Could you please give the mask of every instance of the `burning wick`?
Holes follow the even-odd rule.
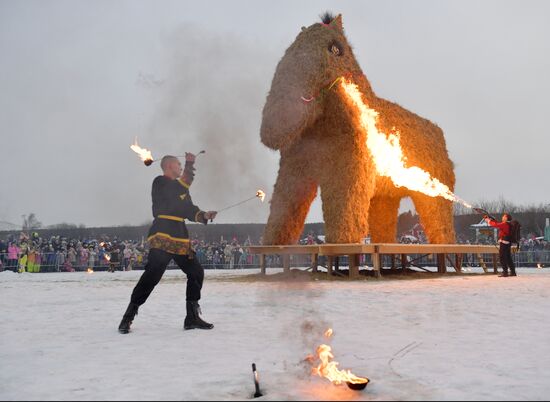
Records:
[[[262,190],[258,190],[256,193],[256,197],[260,198],[261,202],[263,203],[265,199],[266,195]]]
[[[148,150],[144,148],[142,148],[138,145],[137,136],[134,143],[134,144],[129,147],[133,150],[133,151],[137,153],[146,166],[151,166],[154,162],[158,162],[159,160],[160,159],[154,160],[151,151]],[[195,155],[197,156],[203,154],[207,153],[206,152],[205,150],[201,150],[200,152]],[[185,155],[179,155],[174,157],[178,158],[181,157],[185,157]]]
[[[351,390],[361,390],[365,389],[369,382],[369,379],[356,376],[349,370],[342,370],[338,369],[339,362],[333,361],[334,357],[331,346],[322,343],[317,349],[316,356],[308,356],[307,360],[314,364],[318,359],[321,363],[312,368],[312,374],[327,379],[336,385],[340,385],[345,382]],[[324,334],[326,338],[331,338],[333,331],[330,327]]]
[[[263,395],[260,390],[258,374],[255,363],[253,363],[252,366],[252,372],[253,370],[255,389],[254,398],[262,397]]]
[[[246,199],[237,203],[223,208],[217,211],[218,213],[224,211],[231,209],[245,203],[250,201],[256,198],[260,199],[262,203],[264,202],[266,195],[264,191],[260,189],[261,190],[257,190],[256,194],[252,197]]]
[[[153,157],[151,151],[148,150],[144,148],[141,148],[138,143],[137,137],[136,136],[134,144],[129,147],[133,150],[133,151],[137,153],[146,166],[149,166],[154,162]]]

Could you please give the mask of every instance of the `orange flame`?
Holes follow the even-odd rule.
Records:
[[[331,360],[335,359],[330,345],[322,344],[318,347],[316,352],[318,360],[320,360],[320,364],[312,369],[312,374],[325,378],[337,385],[344,383],[361,384],[369,383],[369,379],[356,376],[349,370],[340,370],[338,367],[339,363]],[[330,327],[325,333],[325,337],[329,338],[332,336],[333,332]],[[313,361],[314,357],[307,360]]]
[[[410,167],[405,166],[406,158],[400,145],[399,131],[388,134],[378,131],[377,125],[379,113],[364,103],[362,95],[357,85],[343,78],[341,84],[345,93],[358,110],[361,128],[367,133],[367,146],[373,158],[378,174],[390,178],[396,187],[405,187],[411,190],[420,192],[431,197],[439,196],[451,201],[459,203],[469,208],[473,207],[458,197],[444,184],[419,167],[414,166]]]
[[[95,271],[91,268],[88,268],[87,271],[88,274],[93,274],[94,272]]]
[[[111,259],[111,256],[108,254],[104,254],[104,258],[108,261],[112,260]]]
[[[142,161],[147,162],[151,162],[153,161],[153,157],[151,151],[148,150],[139,146],[138,143],[137,137],[136,136],[134,144],[130,146],[131,149],[138,154]]]
[[[266,196],[265,192],[260,189],[260,190],[257,191],[256,196],[256,197],[260,198],[261,201],[264,202]]]

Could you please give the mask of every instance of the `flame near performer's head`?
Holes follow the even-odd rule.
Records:
[[[150,166],[153,162],[153,157],[151,151],[145,148],[140,147],[138,143],[137,137],[136,136],[134,144],[130,146],[131,149],[138,154],[138,155],[145,164],[146,166]]]

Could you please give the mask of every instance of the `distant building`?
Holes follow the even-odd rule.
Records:
[[[496,228],[492,227],[483,219],[480,223],[476,224],[470,225],[470,229],[475,230],[475,243],[496,243],[498,240],[498,231]]]

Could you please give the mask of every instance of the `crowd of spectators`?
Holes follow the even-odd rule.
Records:
[[[147,261],[148,250],[147,243],[142,241],[111,239],[106,236],[100,239],[73,239],[57,236],[47,239],[41,238],[36,232],[29,235],[22,232],[18,238],[12,236],[0,240],[0,271],[9,270],[16,272],[63,272],[108,270],[112,272],[119,270],[127,271],[135,269],[143,269]],[[259,267],[259,262],[257,256],[250,254],[247,247],[253,244],[261,244],[262,240],[254,241],[248,236],[242,242],[235,237],[230,240],[223,240],[212,242],[196,239],[192,240],[195,256],[206,269],[237,269]],[[541,238],[532,237],[521,240],[520,247],[526,263],[550,262],[550,243]],[[324,242],[324,236],[317,236],[311,233],[300,241],[301,244],[319,244]],[[404,235],[400,237],[400,243],[423,243],[421,235],[419,241],[413,235]],[[280,266],[279,256],[268,256],[267,266]],[[467,244],[471,242],[467,239],[458,238],[458,242]]]
[[[10,270],[16,272],[42,272],[63,271],[67,272],[82,271],[92,271],[96,269],[115,270],[119,269],[126,270],[131,270],[133,266],[138,266],[143,264],[146,251],[143,244],[135,241],[120,241],[116,238],[111,240],[107,237],[99,240],[93,239],[70,239],[59,236],[54,236],[48,239],[41,238],[37,233],[28,234],[22,233],[17,239],[12,236],[5,239],[0,239],[0,270]]]
[[[109,270],[113,272],[117,270],[129,271],[135,269],[143,269],[147,261],[148,249],[147,242],[104,237],[100,239],[70,239],[59,236],[55,236],[48,239],[41,238],[37,233],[28,234],[22,233],[16,238],[12,236],[5,239],[0,239],[0,271],[9,270],[16,272],[53,272],[62,271],[66,272],[83,271]],[[252,267],[258,265],[257,258],[248,252],[248,248],[253,242],[248,236],[242,243],[235,237],[231,241],[207,242],[196,238],[192,242],[196,257],[206,268],[231,269]]]

